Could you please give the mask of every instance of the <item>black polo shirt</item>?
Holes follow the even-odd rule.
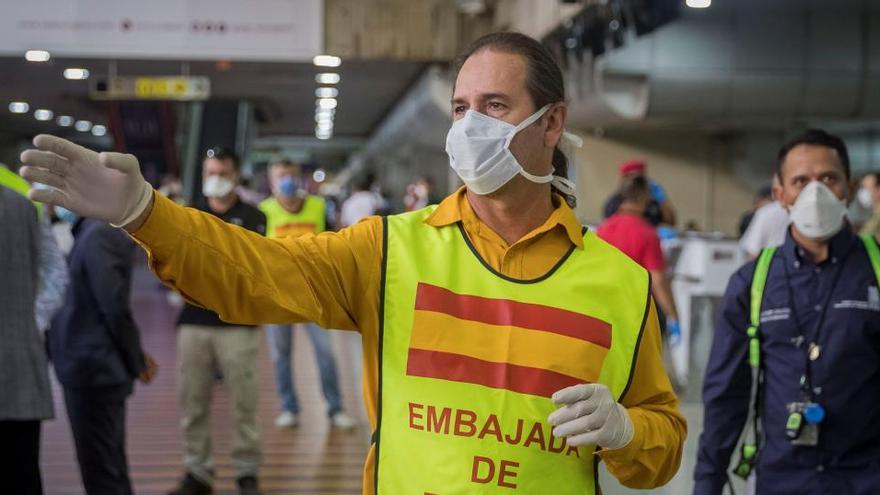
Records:
[[[217,214],[208,206],[207,201],[203,199],[200,203],[193,205],[194,208],[213,214],[228,223],[240,226],[262,235],[266,234],[266,217],[259,209],[255,207],[238,200],[229,210],[222,214]],[[186,304],[178,319],[178,325],[188,324],[193,325],[225,327],[223,326],[242,326],[223,322],[215,312],[188,304]]]

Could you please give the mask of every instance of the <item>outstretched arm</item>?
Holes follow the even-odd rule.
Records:
[[[103,220],[117,226],[124,226],[149,253],[151,266],[164,283],[177,289],[190,301],[215,311],[226,321],[247,324],[300,321],[314,321],[328,328],[357,329],[356,317],[366,304],[378,305],[378,285],[382,245],[381,222],[377,217],[340,232],[293,239],[271,240],[242,228],[228,224],[210,214],[179,206],[155,193],[141,175],[138,162],[133,156],[119,153],[98,153],[57,137],[41,134],[34,139],[35,148],[22,153],[22,175],[30,180],[52,186],[45,190],[32,189],[29,194],[33,199],[63,206],[81,215]]]

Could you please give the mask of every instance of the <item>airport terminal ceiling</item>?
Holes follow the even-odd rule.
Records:
[[[249,100],[254,106],[258,136],[284,135],[301,136],[313,135],[315,127],[314,113],[316,84],[315,76],[323,71],[311,63],[229,62],[188,62],[145,60],[125,60],[113,61],[92,59],[56,58],[41,64],[28,63],[21,57],[0,57],[0,73],[4,73],[3,94],[9,101],[27,101],[32,109],[43,108],[51,109],[55,115],[68,115],[97,122],[106,120],[107,102],[94,100],[89,97],[90,87],[106,77],[115,68],[117,76],[164,76],[185,74],[210,77],[211,100]],[[422,71],[424,64],[417,62],[382,60],[357,61],[351,60],[334,69],[339,75],[335,136],[361,138],[367,138],[400,96]],[[66,132],[52,121],[38,122],[27,114],[19,115],[0,111],[0,131],[24,135],[39,132]],[[66,80],[62,74],[67,67],[85,68],[90,71],[89,80]]]

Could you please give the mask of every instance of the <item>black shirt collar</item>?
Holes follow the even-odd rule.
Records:
[[[853,247],[857,239],[856,235],[853,231],[850,223],[846,220],[843,227],[840,231],[827,241],[829,245],[829,257],[819,265],[829,263],[835,263],[840,259],[846,256]],[[791,225],[787,232],[785,242],[781,248],[787,264],[796,268],[806,265],[811,265],[813,264],[806,255],[803,249],[797,244],[792,235]]]

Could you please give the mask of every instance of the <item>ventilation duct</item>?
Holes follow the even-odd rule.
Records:
[[[585,128],[643,123],[702,125],[720,127],[759,126],[769,128],[785,127],[794,120],[880,118],[880,5],[847,1],[799,2],[770,2],[740,1],[712,7],[704,11],[688,10],[683,17],[643,37],[629,39],[621,48],[607,52],[591,65],[572,66],[566,73],[570,96],[570,126]]]

